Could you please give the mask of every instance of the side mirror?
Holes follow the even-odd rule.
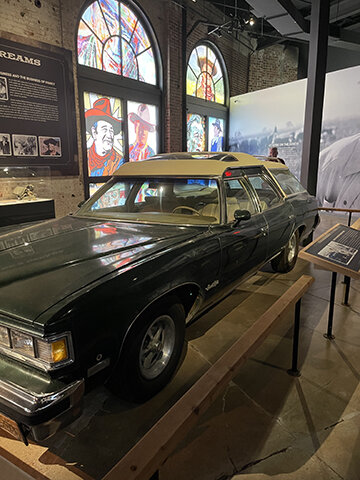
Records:
[[[236,226],[242,221],[249,220],[251,217],[251,213],[247,210],[239,210],[241,209],[234,211],[234,217],[235,221],[234,222],[234,226]]]

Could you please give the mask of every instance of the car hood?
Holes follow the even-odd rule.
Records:
[[[184,227],[164,225],[151,225],[102,221],[69,216],[58,220],[52,220],[17,230],[8,231],[2,235],[0,229],[0,313],[31,322],[44,311],[71,294],[116,270],[122,269],[139,260],[162,250],[202,231],[195,227]]]

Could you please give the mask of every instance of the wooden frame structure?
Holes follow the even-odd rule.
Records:
[[[223,355],[179,400],[120,461],[101,480],[149,480],[155,474],[162,464],[170,455],[177,445],[186,434],[197,422],[199,418],[222,392],[237,373],[239,369],[263,342],[278,319],[301,299],[315,279],[311,276],[303,275],[239,338]]]
[[[300,311],[300,300],[315,279],[307,275],[303,275],[265,312],[179,400],[101,480],[145,480],[156,479],[158,470],[163,463],[171,454],[190,429],[196,424],[199,418],[225,389],[227,385],[238,372],[240,368],[263,342],[279,319],[294,306],[296,319],[294,333],[294,343],[292,368],[289,373],[297,376],[297,353]],[[0,446],[0,454],[36,480],[93,480],[92,477],[48,451],[46,447],[30,443],[28,447],[4,433],[2,437],[5,441]]]

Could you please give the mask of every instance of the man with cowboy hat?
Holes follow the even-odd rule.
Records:
[[[206,57],[198,57],[198,65],[201,71],[200,76],[200,81],[198,84],[197,91],[196,93],[197,97],[203,98],[210,101],[215,101],[215,96],[213,88],[213,82],[212,78],[216,75],[217,71],[216,65],[212,61]]]
[[[47,150],[43,153],[43,155],[48,156],[59,156],[60,154],[57,149],[58,146],[59,148],[59,141],[53,138],[48,138],[43,141],[43,144],[47,146]]]
[[[213,152],[219,152],[223,151],[223,136],[221,135],[222,131],[221,125],[219,119],[216,119],[212,124],[214,128],[214,136],[211,141],[211,146],[210,150]]]
[[[94,102],[93,107],[85,112],[86,128],[93,138],[93,142],[91,146],[88,150],[88,167],[90,176],[105,176],[112,175],[117,168],[124,163],[124,159],[114,148],[114,137],[120,133],[122,120],[114,117],[111,112],[110,100],[107,98],[100,98]]]
[[[149,132],[154,132],[156,127],[154,124],[150,123],[150,114],[148,106],[145,104],[140,104],[137,111],[137,114],[133,112],[128,115],[129,120],[134,124],[135,128],[135,132],[136,138],[134,143],[129,146],[129,161],[138,161],[143,160],[154,155],[155,153],[153,149],[147,144]]]

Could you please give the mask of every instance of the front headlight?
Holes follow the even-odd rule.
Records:
[[[23,332],[13,328],[0,325],[0,351],[19,360],[31,363],[45,370],[51,370],[73,362],[73,353],[71,337],[69,332],[47,338],[40,338],[34,335]]]
[[[23,334],[17,331],[11,331],[11,337],[12,349],[15,351],[29,356],[34,357],[34,341],[32,336]]]
[[[1,326],[0,327],[0,346],[10,347],[10,342],[9,331],[7,327]]]

